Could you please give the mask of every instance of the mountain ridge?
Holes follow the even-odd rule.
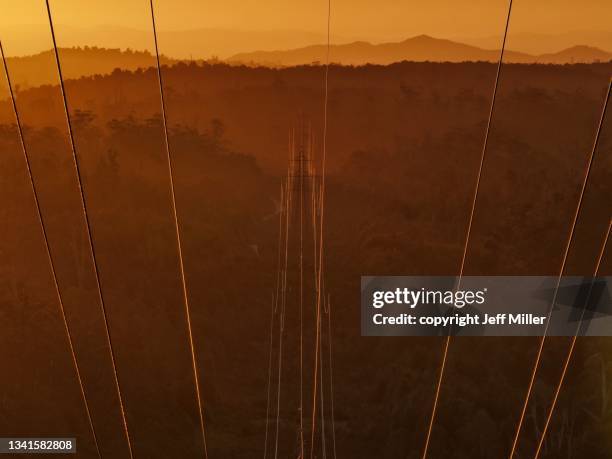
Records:
[[[148,51],[123,50],[116,48],[102,48],[85,46],[76,48],[58,48],[62,65],[64,79],[71,79],[112,73],[116,69],[134,71],[140,68],[146,68],[155,66],[155,57]],[[56,84],[58,80],[55,58],[52,49],[24,56],[14,56],[6,58],[11,78],[17,89],[41,86],[47,84]],[[170,65],[180,61],[160,55],[160,62],[164,65]],[[0,88],[5,88],[5,81],[0,80]]]
[[[397,42],[375,44],[361,40],[331,46],[331,62],[346,65],[359,65],[370,64],[387,65],[395,62],[408,61],[458,62],[475,61],[498,62],[500,50],[489,50],[446,39],[435,38],[427,35],[420,35]],[[109,74],[117,69],[129,71],[155,67],[155,57],[148,51],[138,51],[127,49],[83,46],[59,49],[65,79],[71,79]],[[274,67],[319,64],[325,61],[327,46],[322,44],[299,48],[274,51],[258,51],[237,54],[225,60],[214,59],[209,62],[223,62],[230,65],[266,65]],[[16,90],[57,83],[57,73],[53,52],[48,50],[29,55],[8,57],[7,63]],[[576,45],[556,52],[538,55],[506,50],[504,56],[504,63],[516,63],[562,64],[602,62],[612,60],[612,53],[587,45]],[[191,61],[160,55],[162,66]],[[0,88],[6,88],[5,80],[0,79]],[[200,59],[195,62],[205,62]]]
[[[452,62],[483,61],[498,62],[500,50],[486,49],[446,39],[436,38],[426,35],[418,35],[398,42],[390,42],[375,44],[365,41],[358,41],[330,46],[330,56],[331,62],[347,65],[379,64],[384,65],[402,61],[433,61]],[[271,51],[257,51],[236,54],[226,60],[232,63],[250,63],[274,66],[289,66],[309,64],[324,61],[327,49],[327,45],[319,44],[299,48]],[[612,53],[588,45],[578,45],[553,53],[537,55],[506,49],[504,53],[504,61],[510,63],[539,63],[548,64],[585,63],[612,60]]]

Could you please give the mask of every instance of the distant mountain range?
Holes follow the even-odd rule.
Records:
[[[117,68],[125,70],[133,70],[155,66],[155,57],[147,51],[137,51],[91,47],[82,48],[59,48],[63,74],[66,79],[77,78],[99,74],[108,74]],[[57,84],[58,80],[57,69],[53,51],[49,50],[29,56],[7,58],[7,64],[13,84],[23,89],[48,84]],[[160,55],[161,64],[171,64],[179,61]],[[0,88],[5,86],[4,78],[0,78]]]
[[[581,44],[612,51],[612,28],[607,30],[560,30],[555,33],[531,32],[526,31],[522,32],[517,31],[513,31],[509,40],[510,48],[534,55],[538,55],[546,53],[551,53],[561,49],[571,48],[577,44]],[[501,36],[499,34],[482,37],[450,36],[446,38],[463,43],[487,49],[495,49],[499,47]],[[396,40],[384,40],[387,41],[398,41]]]
[[[481,61],[498,62],[500,51],[481,48],[449,40],[420,35],[400,42],[377,44],[373,44],[363,41],[330,46],[330,62],[348,65],[360,65],[368,63],[385,65],[402,61],[444,61],[448,62]],[[60,48],[60,54],[65,78],[78,78],[86,76],[110,74],[116,68],[133,71],[139,68],[151,67],[155,65],[155,59],[149,51],[138,51],[91,47],[81,48]],[[13,82],[22,89],[44,85],[57,83],[57,72],[52,51],[48,50],[43,52],[27,56],[11,57],[7,59]],[[313,45],[293,49],[277,51],[260,51],[237,54],[225,61],[230,64],[250,64],[276,66],[290,66],[325,62],[326,56],[326,45]],[[503,62],[520,63],[550,63],[554,64],[604,62],[612,60],[612,53],[590,46],[576,46],[554,53],[536,55],[506,50]],[[169,65],[186,60],[161,56],[162,64]],[[4,79],[0,77],[0,89],[5,86]]]
[[[449,40],[436,38],[425,35],[421,35],[399,42],[375,44],[363,41],[330,46],[330,62],[346,65],[378,64],[383,65],[403,61],[438,61],[449,62],[482,61],[496,62],[499,58],[499,50],[485,49]],[[273,66],[294,66],[326,61],[326,45],[313,45],[295,49],[272,51],[260,51],[237,54],[228,59],[229,62],[252,63]],[[509,50],[505,50],[504,61],[511,63],[541,63],[550,64],[587,63],[612,60],[612,53],[591,46],[576,46],[554,53],[535,55]]]
[[[325,42],[326,34],[293,29],[257,30],[247,30],[236,28],[205,28],[170,30],[159,28],[158,33],[160,52],[178,59],[208,59],[214,56],[224,59],[237,53],[252,50],[272,50],[280,48],[289,49]],[[152,30],[148,28],[142,29],[117,26],[77,26],[58,23],[57,27],[59,42],[63,48],[67,48],[88,46],[111,49],[115,48],[154,51]],[[11,56],[24,55],[31,55],[45,50],[51,43],[48,25],[16,25],[2,27],[2,37],[6,52]],[[351,41],[354,37],[331,36],[336,43],[344,43]]]

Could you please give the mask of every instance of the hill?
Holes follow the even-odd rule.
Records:
[[[377,44],[361,41],[332,46],[330,52],[331,61],[345,65],[379,64],[384,65],[405,61],[424,62],[498,62],[499,50],[485,49],[449,40],[420,35],[400,42]],[[116,69],[132,71],[156,66],[154,56],[148,51],[135,51],[130,49],[86,47],[59,48],[65,78],[69,79],[110,74]],[[22,89],[57,83],[57,71],[52,49],[32,55],[6,58],[14,85]],[[286,67],[325,62],[326,45],[313,45],[294,49],[274,51],[259,51],[236,54],[225,61],[230,64],[255,64],[273,67]],[[605,62],[612,60],[612,53],[590,46],[574,46],[558,52],[539,55],[538,56],[506,49],[504,61],[508,63],[532,63],[555,64]],[[186,60],[161,55],[162,65],[172,65]],[[0,90],[6,89],[3,77],[0,81]]]
[[[345,44],[330,46],[330,58],[332,62],[348,65],[376,64],[383,65],[403,61],[425,61],[452,62],[483,61],[496,62],[499,58],[499,50],[485,49],[449,40],[420,35],[403,41],[377,44],[361,41]],[[288,66],[301,65],[324,61],[326,54],[326,45],[314,45],[296,49],[273,51],[261,51],[237,54],[227,60],[231,62],[254,63],[275,66]],[[517,63],[551,63],[560,64],[576,62],[591,62],[612,60],[612,54],[593,47],[577,46],[555,53],[538,56],[506,49],[504,58],[506,62]]]
[[[99,74],[110,74],[116,68],[133,71],[142,68],[150,67],[155,65],[155,58],[147,51],[139,51],[101,48],[93,47],[61,48],[59,50],[62,65],[62,70],[65,78],[72,79]],[[34,87],[57,83],[57,72],[55,60],[52,49],[32,55],[7,58],[7,63],[13,84],[22,88]],[[160,59],[163,64],[171,64],[178,61],[161,55]],[[3,76],[0,84],[3,89],[5,85]]]
[[[164,29],[161,24],[158,33],[160,49],[166,55],[179,59],[208,59],[214,56],[224,59],[241,52],[256,50],[274,50],[280,47],[288,49],[324,42],[326,36],[322,33],[311,32],[293,29],[252,30],[236,28],[213,27],[171,30]],[[67,48],[83,46],[95,46],[103,48],[127,48],[153,51],[153,39],[151,27],[125,27],[114,25],[80,25],[56,24],[61,34],[61,46]],[[43,45],[50,46],[50,38],[48,26],[21,24],[8,25],[2,29],[2,37],[11,56],[32,55],[44,50]],[[332,34],[332,39],[336,42],[349,42],[351,38]]]
[[[537,63],[544,63],[559,64],[570,63],[581,63],[604,62],[612,60],[612,53],[607,52],[595,47],[582,45],[578,45],[563,50],[556,53],[551,53],[543,54],[537,57]]]

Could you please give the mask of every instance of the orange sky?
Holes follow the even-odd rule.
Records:
[[[332,0],[332,28],[336,41],[363,39],[376,42],[402,39],[422,33],[444,38],[472,40],[475,45],[494,47],[501,30],[507,5],[507,0]],[[257,31],[284,30],[297,36],[306,32],[314,33],[306,41],[318,42],[324,36],[327,6],[326,0],[156,0],[159,30],[181,30],[199,28],[224,28]],[[546,47],[541,52],[564,47],[569,43],[584,42],[612,50],[612,0],[515,0],[509,45],[515,36],[515,48]],[[151,27],[147,0],[51,0],[55,21],[58,25],[58,38],[70,46],[76,43],[114,45],[124,36],[125,46],[141,48],[146,44],[128,34],[109,30],[109,26],[145,31]],[[7,46],[9,54],[30,53],[48,47],[44,0],[2,0],[2,14],[0,18],[0,38],[12,46]],[[291,47],[302,42],[278,38],[276,49]],[[526,33],[551,35],[544,41],[536,37],[526,38]],[[218,54],[224,54],[223,44],[218,42]],[[250,51],[248,40],[244,44],[244,51]]]

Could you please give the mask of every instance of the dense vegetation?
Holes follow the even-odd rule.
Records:
[[[389,66],[331,67],[330,74],[326,224],[326,279],[334,306],[336,425],[339,457],[419,457],[443,344],[439,339],[360,338],[359,333],[359,276],[363,274],[453,274],[457,272],[489,109],[495,69],[493,64],[398,63]],[[203,375],[210,457],[250,458],[262,454],[265,421],[269,303],[276,279],[277,207],[281,174],[286,170],[288,133],[300,117],[311,121],[320,161],[323,104],[322,67],[308,66],[280,70],[180,63],[164,70],[179,209],[199,363]],[[138,457],[197,457],[198,432],[170,203],[156,73],[148,69],[67,81],[67,88],[102,280],[133,439]],[[558,269],[608,82],[612,64],[556,66],[510,65],[503,67],[465,274],[558,274]],[[8,368],[1,428],[22,436],[36,428],[44,434],[81,434],[83,453],[91,448],[58,312],[9,102],[0,102],[0,185],[3,196],[1,235],[2,360]],[[58,87],[45,86],[22,91],[17,95],[59,277],[100,436],[106,451],[121,456],[121,433],[72,164]],[[454,340],[429,457],[500,457],[508,452],[537,346],[536,339],[475,339]],[[542,457],[606,457],[612,418],[607,402],[610,383],[606,340],[582,339]],[[567,271],[589,274],[609,218],[612,193],[612,117],[605,122]],[[517,457],[530,457],[567,347],[567,340],[550,340]],[[294,453],[295,437],[282,439],[283,458]],[[604,270],[610,274],[612,257],[607,255]]]

